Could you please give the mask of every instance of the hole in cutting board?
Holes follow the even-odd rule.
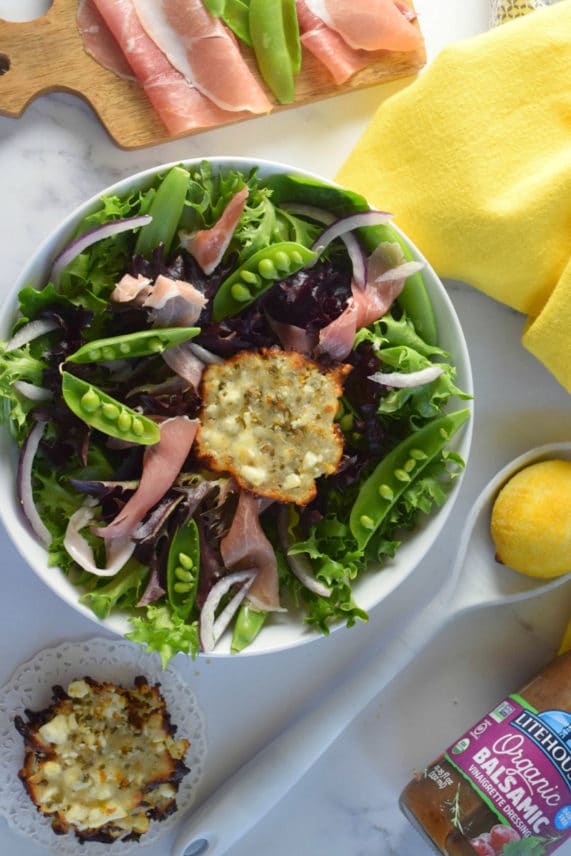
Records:
[[[53,4],[53,0],[0,0],[0,19],[15,22],[21,22],[34,20],[41,17],[47,13]]]
[[[1,76],[10,70],[10,60],[8,56],[4,54],[0,53],[0,76]]]

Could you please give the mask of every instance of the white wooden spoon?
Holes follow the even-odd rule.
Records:
[[[500,488],[512,475],[529,464],[550,458],[571,459],[571,441],[537,447],[520,456],[507,465],[491,480],[478,497],[464,527],[452,573],[439,598],[444,610],[431,603],[406,634],[407,645],[395,651],[384,649],[383,655],[370,657],[304,715],[277,736],[236,772],[196,810],[183,821],[172,852],[174,856],[221,856],[278,803],[281,798],[293,787],[359,713],[414,658],[415,652],[426,645],[447,623],[466,611],[499,604],[516,603],[539,595],[571,581],[571,573],[546,582],[514,572],[494,561],[494,549],[490,534],[490,515],[493,502]]]

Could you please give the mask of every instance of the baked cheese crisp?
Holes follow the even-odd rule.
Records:
[[[260,352],[241,352],[222,364],[209,365],[203,374],[202,385],[203,410],[197,440],[198,455],[215,471],[231,473],[241,487],[258,495],[303,505],[316,495],[315,479],[336,472],[343,452],[342,434],[334,421],[342,392],[342,382],[351,367],[341,366],[329,371],[298,353],[267,349]]]
[[[16,726],[25,738],[25,763],[19,774],[30,796],[40,812],[52,818],[52,827],[58,835],[73,831],[80,840],[94,840],[109,843],[120,838],[137,839],[148,830],[151,819],[163,819],[176,809],[176,795],[180,780],[189,772],[183,760],[190,744],[186,739],[175,740],[165,703],[158,686],[149,686],[143,678],[137,678],[133,690],[85,678],[71,682],[66,692],[54,687],[54,703],[46,710],[35,713],[27,711],[28,723],[17,717]]]

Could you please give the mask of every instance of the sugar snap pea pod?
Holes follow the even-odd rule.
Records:
[[[275,281],[282,280],[295,273],[316,259],[317,254],[303,245],[295,242],[280,242],[264,248],[253,254],[220,285],[213,300],[212,309],[213,321],[219,321],[226,317],[234,315],[252,303],[271,287]]]
[[[67,358],[67,362],[82,364],[105,361],[146,356],[161,353],[167,349],[182,343],[194,337],[201,331],[197,327],[176,327],[174,328],[159,328],[92,341],[84,345]]]
[[[241,0],[226,0],[224,10],[221,17],[224,22],[234,33],[241,41],[252,48],[252,43],[249,25],[249,5]]]
[[[173,240],[177,232],[184,208],[190,177],[189,171],[180,166],[174,166],[166,175],[159,186],[152,201],[148,212],[152,217],[152,222],[140,229],[134,252],[147,258],[158,245],[163,244],[167,256]]]
[[[200,560],[199,534],[196,522],[191,518],[187,523],[177,529],[170,544],[167,561],[167,597],[173,611],[184,620],[188,617],[194,605],[198,583]]]
[[[235,620],[231,645],[231,652],[238,653],[250,645],[257,636],[264,624],[267,617],[267,612],[254,609],[249,603],[243,603],[238,612]]]
[[[249,12],[248,3],[241,0],[204,0],[204,5],[213,17],[221,18],[240,40],[251,47],[252,45],[249,28]]]
[[[405,490],[419,475],[422,471],[443,449],[450,439],[468,418],[471,411],[466,408],[437,418],[404,440],[382,459],[375,469],[361,487],[350,514],[350,529],[356,540],[360,549],[364,548],[374,533],[382,523],[391,509]]]
[[[249,7],[249,30],[256,59],[262,77],[279,102],[283,104],[292,103],[295,99],[295,77],[300,68],[301,52],[299,29],[295,5],[295,0],[251,0]]]
[[[118,401],[91,384],[65,371],[61,371],[62,381],[62,393],[65,402],[72,412],[87,424],[107,435],[142,445],[154,445],[160,441],[160,430],[158,424]]]
[[[278,205],[287,202],[297,202],[310,204],[327,210],[339,217],[368,210],[369,206],[367,200],[361,195],[343,188],[332,187],[318,180],[301,177],[286,173],[280,173],[267,179],[265,183],[272,192],[272,201]],[[427,344],[434,345],[438,343],[438,332],[433,309],[422,275],[420,271],[407,278],[403,290],[397,299],[421,337]],[[397,242],[401,247],[406,260],[412,260],[412,254],[408,246],[396,230],[387,224],[359,228],[358,233],[369,253],[382,241]]]
[[[213,17],[220,17],[224,12],[226,4],[226,0],[203,0],[204,5]]]

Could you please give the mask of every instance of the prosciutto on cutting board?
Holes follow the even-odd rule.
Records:
[[[210,14],[200,0],[134,0],[135,9],[147,34],[167,57],[172,65],[195,87],[223,110],[234,112],[245,111],[256,114],[268,113],[273,107],[263,89],[250,70],[241,54],[236,40],[231,32],[221,21]]]
[[[207,98],[195,87],[189,84],[183,75],[173,67],[167,58],[142,27],[132,0],[92,0],[119,46],[155,110],[171,134],[179,134],[222,124],[229,121],[229,114]],[[234,120],[238,116],[234,113],[230,115]]]
[[[348,80],[357,72],[371,63],[370,53],[362,50],[356,50],[350,47],[338,33],[326,25],[323,20],[316,15],[309,9],[305,0],[296,0],[296,5],[302,45],[323,65],[327,68],[337,85],[344,83]]]
[[[349,46],[357,50],[376,51],[376,50],[409,51],[414,50],[422,44],[421,32],[410,22],[410,10],[402,3],[397,3],[393,0],[305,0],[309,10],[331,29],[338,33]]]
[[[76,20],[77,26],[83,40],[84,49],[101,65],[124,79],[136,79],[131,68],[119,46],[92,0],[80,0]]]

